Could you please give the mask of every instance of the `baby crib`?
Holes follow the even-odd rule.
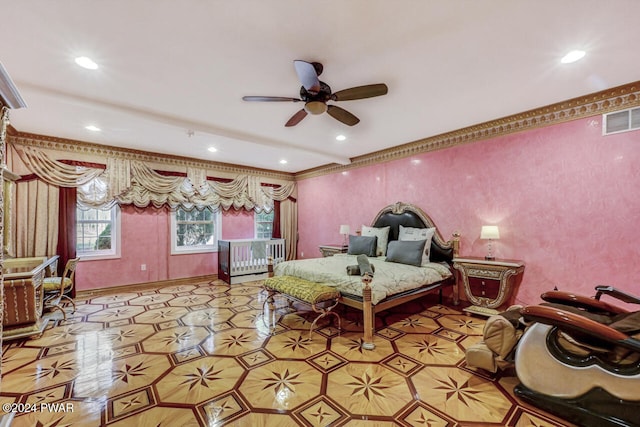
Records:
[[[226,282],[230,284],[235,284],[250,281],[263,279],[267,277],[268,265],[268,261],[269,257],[273,258],[274,265],[285,260],[285,239],[239,239],[235,240],[218,240],[218,277]]]

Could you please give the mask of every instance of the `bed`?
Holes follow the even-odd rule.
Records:
[[[394,254],[388,253],[390,257],[395,257],[400,243],[391,243],[398,240],[401,231],[403,241],[407,240],[407,230],[428,229],[433,233],[428,253],[428,259],[417,265],[409,265],[397,262],[387,262],[379,252],[368,258],[375,271],[370,283],[358,275],[347,275],[347,267],[353,268],[357,263],[355,254],[337,254],[331,257],[288,261],[282,262],[274,266],[274,274],[292,276],[315,282],[326,283],[336,287],[341,292],[340,303],[363,311],[364,338],[363,348],[373,348],[372,337],[375,325],[375,317],[378,312],[401,305],[435,291],[439,291],[441,303],[443,288],[452,287],[453,304],[458,304],[458,291],[452,265],[452,259],[457,255],[459,244],[459,236],[455,235],[449,240],[445,241],[432,220],[424,211],[414,205],[398,202],[382,209],[376,216],[369,227],[363,227],[363,234],[377,233],[389,226],[387,242],[380,242],[390,248],[394,247]],[[354,236],[350,236],[350,253],[356,241]],[[422,234],[424,230],[417,230]]]
[[[268,276],[268,265],[270,261],[275,265],[285,260],[285,239],[238,239],[234,240],[218,240],[218,277],[231,285],[250,281],[263,279]]]

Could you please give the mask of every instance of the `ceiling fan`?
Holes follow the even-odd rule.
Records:
[[[268,102],[304,102],[305,106],[291,117],[284,126],[291,127],[296,125],[309,114],[317,115],[327,112],[330,116],[347,125],[352,126],[360,121],[357,117],[342,108],[335,105],[327,104],[328,101],[347,101],[386,95],[388,91],[386,84],[374,84],[355,87],[332,93],[331,88],[326,83],[319,81],[318,76],[323,72],[323,64],[316,62],[308,62],[300,60],[294,60],[294,66],[299,79],[302,84],[300,91],[300,98],[265,96],[244,96],[243,100],[247,101]]]

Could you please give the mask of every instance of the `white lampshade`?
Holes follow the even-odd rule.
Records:
[[[480,238],[483,239],[499,239],[500,237],[499,230],[498,226],[492,225],[485,225],[483,226],[482,226]]]
[[[341,225],[340,227],[339,234],[341,234],[346,235],[350,233],[350,226],[348,225]]]

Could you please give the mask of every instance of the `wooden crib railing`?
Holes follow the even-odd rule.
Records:
[[[218,244],[218,277],[228,283],[232,284],[255,280],[263,279],[267,277],[268,265],[268,260],[270,256],[273,260],[274,265],[285,260],[285,239],[239,239],[237,240],[220,240]]]

